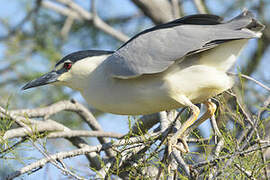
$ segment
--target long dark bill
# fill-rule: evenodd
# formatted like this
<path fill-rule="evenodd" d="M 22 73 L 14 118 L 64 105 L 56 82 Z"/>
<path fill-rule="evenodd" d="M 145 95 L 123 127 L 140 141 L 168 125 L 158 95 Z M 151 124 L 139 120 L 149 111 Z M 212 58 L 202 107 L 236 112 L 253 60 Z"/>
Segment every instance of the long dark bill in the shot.
<path fill-rule="evenodd" d="M 36 79 L 29 82 L 23 87 L 22 86 L 22 90 L 24 90 L 35 87 L 41 86 L 52 83 L 57 81 L 57 78 L 61 75 L 59 74 L 55 71 L 50 71 L 52 72 L 47 73 Z"/>

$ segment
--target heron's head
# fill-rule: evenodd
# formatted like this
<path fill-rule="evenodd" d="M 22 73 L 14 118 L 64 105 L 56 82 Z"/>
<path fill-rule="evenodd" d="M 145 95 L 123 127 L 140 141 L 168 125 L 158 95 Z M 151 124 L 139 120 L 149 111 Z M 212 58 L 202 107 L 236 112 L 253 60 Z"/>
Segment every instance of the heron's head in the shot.
<path fill-rule="evenodd" d="M 29 82 L 22 88 L 24 90 L 35 87 L 42 86 L 47 84 L 64 85 L 69 87 L 73 89 L 80 90 L 84 86 L 87 79 L 93 70 L 104 60 L 113 53 L 112 51 L 90 50 L 80 51 L 70 54 L 66 56 L 56 63 L 55 68 L 51 71 L 45 74 L 40 77 Z"/>

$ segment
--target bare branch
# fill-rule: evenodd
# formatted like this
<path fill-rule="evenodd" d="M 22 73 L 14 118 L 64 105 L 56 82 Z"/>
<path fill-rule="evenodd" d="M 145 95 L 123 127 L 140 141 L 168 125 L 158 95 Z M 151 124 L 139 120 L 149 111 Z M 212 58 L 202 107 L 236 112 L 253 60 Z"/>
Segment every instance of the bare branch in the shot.
<path fill-rule="evenodd" d="M 215 158 L 211 160 L 203 161 L 192 165 L 192 169 L 193 168 L 197 169 L 196 168 L 208 165 L 214 164 L 218 162 L 219 161 L 233 157 L 237 156 L 241 156 L 247 154 L 260 150 L 260 148 L 260 147 L 254 147 L 247 150 L 240 152 L 239 151 L 231 155 L 220 156 Z M 267 143 L 261 147 L 262 149 L 265 149 L 270 147 L 270 143 Z"/>
<path fill-rule="evenodd" d="M 72 16 L 68 16 L 64 24 L 64 25 L 61 30 L 61 36 L 64 38 L 66 38 L 71 28 L 74 21 L 74 18 Z"/>
<path fill-rule="evenodd" d="M 152 0 L 132 0 L 132 2 L 140 8 L 146 16 L 147 16 L 156 24 L 161 24 L 169 21 L 173 19 L 173 12 L 170 2 L 167 0 L 158 0 L 160 1 Z"/>
<path fill-rule="evenodd" d="M 107 24 L 101 19 L 96 15 L 94 16 L 89 12 L 84 9 L 80 6 L 74 2 L 70 0 L 57 0 L 57 1 L 66 5 L 71 9 L 78 13 L 83 19 L 88 20 L 92 20 L 94 25 L 99 29 L 104 32 L 119 40 L 123 42 L 125 42 L 130 38 L 121 32 L 119 31 L 118 31 Z"/>
<path fill-rule="evenodd" d="M 236 166 L 237 168 L 238 169 L 245 174 L 248 178 L 252 180 L 256 180 L 253 176 L 252 178 L 252 174 L 248 171 L 246 170 L 242 167 L 239 166 L 241 165 L 235 164 L 234 164 L 235 168 Z"/>
<path fill-rule="evenodd" d="M 24 167 L 8 176 L 7 179 L 12 179 L 26 173 L 34 170 L 34 169 L 43 167 L 46 164 L 52 159 L 56 160 L 60 159 L 64 159 L 74 157 L 80 155 L 82 155 L 93 152 L 99 152 L 102 150 L 108 149 L 112 147 L 112 146 L 116 147 L 125 145 L 130 144 L 139 143 L 143 142 L 150 141 L 160 136 L 161 132 L 157 133 L 153 133 L 149 135 L 145 135 L 144 137 L 134 137 L 127 140 L 123 139 L 124 140 L 119 140 L 112 143 L 107 143 L 102 145 L 92 146 L 86 146 L 82 148 L 64 152 L 60 152 L 50 156 L 50 159 L 46 158 L 41 159 Z"/>
<path fill-rule="evenodd" d="M 62 3 L 70 8 L 63 7 L 49 1 L 44 1 L 43 0 L 42 5 L 47 8 L 55 11 L 61 14 L 66 16 L 71 17 L 74 19 L 93 21 L 94 25 L 101 30 L 106 33 L 119 40 L 123 42 L 126 42 L 129 38 L 129 37 L 113 28 L 102 20 L 97 16 L 94 16 L 89 12 L 84 9 L 74 2 L 70 0 L 58 0 L 58 2 Z"/>
<path fill-rule="evenodd" d="M 41 117 L 45 117 L 45 119 L 46 119 L 55 114 L 62 111 L 67 111 L 76 112 L 93 130 L 102 131 L 102 129 L 101 127 L 95 118 L 90 111 L 81 104 L 73 100 L 72 101 L 68 101 L 64 100 L 53 104 L 49 106 L 43 108 L 27 109 L 15 110 L 9 111 L 13 114 L 23 115 L 30 118 Z M 103 139 L 102 142 L 104 141 Z"/>
<path fill-rule="evenodd" d="M 12 179 L 21 175 L 28 172 L 35 170 L 36 168 L 40 168 L 42 167 L 49 162 L 50 162 L 51 159 L 53 159 L 55 160 L 68 158 L 80 155 L 85 154 L 92 152 L 98 152 L 101 150 L 102 146 L 100 145 L 98 146 L 91 147 L 93 146 L 91 146 L 78 149 L 70 151 L 65 152 L 61 152 L 50 156 L 50 159 L 46 158 L 44 158 L 31 164 L 24 167 L 20 169 L 20 170 L 13 173 L 9 175 L 6 179 Z"/>
<path fill-rule="evenodd" d="M 216 145 L 217 142 L 217 137 L 223 138 L 222 137 L 222 135 L 218 127 L 215 116 L 214 114 L 210 119 L 212 130 L 213 128 L 214 134 L 214 139 L 215 137 L 214 141 Z"/>
<path fill-rule="evenodd" d="M 30 136 L 38 133 L 54 131 L 62 131 L 65 129 L 61 126 L 54 126 L 54 124 L 50 124 L 47 122 L 39 122 L 41 123 L 34 124 L 27 127 L 16 128 L 11 130 L 6 131 L 3 137 L 3 140 L 11 139 L 14 138 Z"/>
<path fill-rule="evenodd" d="M 26 141 L 26 138 L 23 138 L 11 146 L 8 147 L 4 149 L 0 152 L 0 154 L 6 153 L 12 150 L 17 146 L 21 144 Z M 0 159 L 4 157 L 4 155 L 2 155 L 1 154 Z"/>
<path fill-rule="evenodd" d="M 106 179 L 107 173 L 110 168 L 112 165 L 111 161 L 110 163 L 109 161 L 104 167 L 97 172 L 94 179 Z"/>
<path fill-rule="evenodd" d="M 80 137 L 106 137 L 115 138 L 119 138 L 123 137 L 123 135 L 118 133 L 110 132 L 98 131 L 94 131 L 76 130 L 72 130 L 68 132 L 55 132 L 51 133 L 46 137 L 49 138 L 63 138 Z"/>
<path fill-rule="evenodd" d="M 45 1 L 43 0 L 42 2 L 42 6 L 46 8 L 50 9 L 60 14 L 65 16 L 72 17 L 75 19 L 80 20 L 84 19 L 76 12 L 75 11 L 65 7 L 58 5 L 55 3 L 49 1 Z"/>
<path fill-rule="evenodd" d="M 80 6 L 73 1 L 71 0 L 56 0 L 59 2 L 69 7 L 79 14 L 79 15 L 85 19 L 90 20 L 92 19 L 92 14 L 90 13 Z"/>
<path fill-rule="evenodd" d="M 207 12 L 206 6 L 202 0 L 193 0 L 194 3 L 197 9 L 200 14 L 206 14 Z"/>
<path fill-rule="evenodd" d="M 160 117 L 160 121 L 161 131 L 165 131 L 169 126 L 170 122 L 169 124 L 169 118 L 167 116 L 167 112 L 165 111 L 163 111 L 159 113 Z"/>
<path fill-rule="evenodd" d="M 239 76 L 252 81 L 254 82 L 265 89 L 269 91 L 270 91 L 270 87 L 268 87 L 262 83 L 251 77 L 240 73 L 238 74 L 230 72 L 228 72 L 228 74 L 236 76 Z"/>
<path fill-rule="evenodd" d="M 159 113 L 154 113 L 156 114 L 145 115 L 141 117 L 141 118 L 137 120 L 135 124 L 133 125 L 131 129 L 132 129 L 132 133 L 137 134 L 141 133 L 139 132 L 145 132 L 143 133 L 147 132 L 147 130 L 151 128 L 156 124 L 160 122 L 160 117 Z"/>
<path fill-rule="evenodd" d="M 123 42 L 125 42 L 129 40 L 129 37 L 125 35 L 121 32 L 116 30 L 106 23 L 100 18 L 97 16 L 95 16 L 95 18 L 93 20 L 95 26 L 104 32 L 119 40 Z"/>
<path fill-rule="evenodd" d="M 17 124 L 26 129 L 27 133 L 32 134 L 33 130 L 31 127 L 32 126 L 39 123 L 39 121 L 37 121 L 23 117 L 18 116 L 14 114 L 10 113 L 1 107 L 0 108 L 0 117 L 9 117 L 13 119 Z M 100 164 L 99 160 L 96 153 L 94 152 L 86 155 L 87 159 L 91 162 L 91 166 L 94 168 L 98 169 L 101 167 Z M 88 147 L 88 144 L 82 139 L 78 137 L 74 137 L 72 138 L 67 138 L 73 145 L 80 148 L 84 147 Z M 50 124 L 53 128 L 53 126 L 57 127 L 62 128 L 66 131 L 70 131 L 71 130 L 63 125 L 51 120 L 46 120 L 48 124 Z M 32 125 L 30 126 L 29 127 L 29 122 Z"/>
<path fill-rule="evenodd" d="M 49 154 L 44 151 L 31 140 L 30 141 L 34 147 L 46 157 L 54 166 L 61 170 L 64 175 L 68 175 L 78 180 L 87 180 L 84 178 L 82 178 L 77 175 L 69 170 L 68 170 L 66 166 L 62 161 L 61 159 L 58 159 L 58 161 L 54 160 L 56 159 L 51 158 L 50 154 Z M 60 162 L 60 164 L 64 167 L 62 167 L 57 163 Z"/>
<path fill-rule="evenodd" d="M 171 4 L 173 13 L 173 17 L 176 19 L 181 17 L 179 0 L 171 0 Z"/>
<path fill-rule="evenodd" d="M 47 122 L 41 122 L 39 123 L 34 125 L 33 130 L 30 134 L 25 127 L 19 128 L 14 129 L 6 131 L 3 137 L 3 140 L 21 137 L 31 136 L 32 135 L 45 132 L 50 133 L 45 137 L 48 138 L 62 138 L 81 137 L 103 137 L 120 138 L 124 135 L 116 133 L 111 132 L 97 131 L 77 130 L 64 131 L 64 128 L 61 126 L 52 126 L 55 124 L 50 124 Z M 56 132 L 59 131 L 61 132 Z"/>
<path fill-rule="evenodd" d="M 189 167 L 185 162 L 180 154 L 180 152 L 175 150 L 175 148 L 172 152 L 172 154 L 175 159 L 180 167 L 182 167 L 182 168 L 188 177 L 190 178 L 191 176 Z"/>

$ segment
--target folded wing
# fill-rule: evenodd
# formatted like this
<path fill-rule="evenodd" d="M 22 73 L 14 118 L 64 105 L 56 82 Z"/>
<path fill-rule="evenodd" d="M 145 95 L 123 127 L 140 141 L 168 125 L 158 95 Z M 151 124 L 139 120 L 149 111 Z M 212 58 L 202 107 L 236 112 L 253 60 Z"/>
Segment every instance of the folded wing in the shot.
<path fill-rule="evenodd" d="M 109 74 L 113 77 L 123 79 L 135 78 L 145 74 L 151 74 L 163 72 L 165 70 L 175 62 L 180 60 L 184 57 L 190 55 L 213 48 L 225 42 L 242 39 L 246 39 L 258 37 L 258 34 L 264 27 L 261 23 L 254 19 L 253 14 L 246 10 L 240 15 L 228 22 L 222 22 L 220 17 L 212 15 L 195 15 L 184 17 L 168 23 L 153 27 L 138 34 L 132 38 L 122 46 L 104 62 L 104 66 Z"/>

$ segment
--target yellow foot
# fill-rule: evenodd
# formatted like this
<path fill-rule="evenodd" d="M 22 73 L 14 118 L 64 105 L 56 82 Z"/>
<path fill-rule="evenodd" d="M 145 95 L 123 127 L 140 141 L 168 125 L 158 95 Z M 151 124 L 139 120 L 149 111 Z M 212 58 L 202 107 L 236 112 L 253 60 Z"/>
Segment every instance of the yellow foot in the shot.
<path fill-rule="evenodd" d="M 172 148 L 175 148 L 181 151 L 182 152 L 189 152 L 189 149 L 187 143 L 185 139 L 185 132 L 197 119 L 199 115 L 200 111 L 200 109 L 190 101 L 187 97 L 182 95 L 183 96 L 177 96 L 173 98 L 181 104 L 186 106 L 190 108 L 192 113 L 190 117 L 186 120 L 173 136 L 169 139 L 168 140 L 168 151 L 169 155 L 172 151 Z M 181 140 L 182 144 L 183 145 L 178 145 L 178 140 Z"/>
<path fill-rule="evenodd" d="M 200 111 L 198 107 L 194 105 L 191 105 L 190 107 L 192 111 L 192 115 L 191 116 L 187 121 L 183 123 L 179 130 L 169 139 L 168 140 L 168 151 L 169 155 L 172 151 L 172 148 L 175 148 L 179 150 L 184 153 L 188 153 L 189 151 L 188 145 L 185 139 L 185 132 L 189 126 L 190 127 L 192 125 L 199 115 Z M 180 145 L 178 144 L 178 140 L 179 140 L 183 143 Z"/>
<path fill-rule="evenodd" d="M 206 105 L 207 109 L 207 114 L 210 116 L 208 118 L 213 116 L 217 108 L 216 104 L 210 101 L 212 100 L 210 98 L 208 101 L 204 103 Z"/>
<path fill-rule="evenodd" d="M 172 151 L 174 147 L 175 148 L 183 153 L 187 153 L 189 152 L 189 148 L 187 143 L 185 139 L 186 138 L 180 138 L 176 139 L 173 137 L 169 139 L 168 140 L 168 149 L 169 155 Z M 182 143 L 178 143 L 179 139 L 181 142 Z"/>
<path fill-rule="evenodd" d="M 209 99 L 202 104 L 206 105 L 206 112 L 191 126 L 187 132 L 190 132 L 197 128 L 197 127 L 209 118 L 211 118 L 214 114 L 217 108 L 216 104 L 212 102 L 211 103 L 211 99 Z"/>

